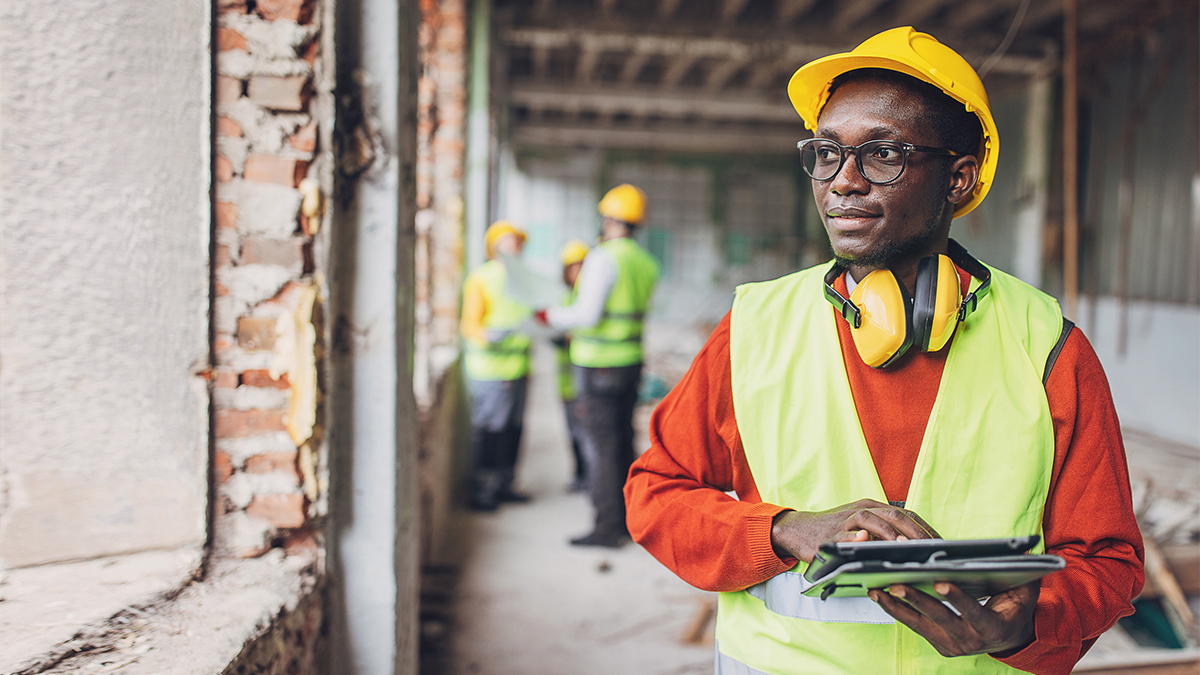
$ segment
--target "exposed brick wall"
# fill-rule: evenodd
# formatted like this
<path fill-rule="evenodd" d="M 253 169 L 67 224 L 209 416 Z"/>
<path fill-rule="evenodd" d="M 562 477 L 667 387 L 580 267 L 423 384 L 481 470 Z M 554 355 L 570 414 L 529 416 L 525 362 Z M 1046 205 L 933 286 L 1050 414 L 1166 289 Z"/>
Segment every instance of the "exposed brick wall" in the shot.
<path fill-rule="evenodd" d="M 320 270 L 315 268 L 312 249 L 322 214 L 305 203 L 305 191 L 317 177 L 321 151 L 315 107 L 316 72 L 322 65 L 316 0 L 219 0 L 215 42 L 217 50 L 216 126 L 217 139 L 213 323 L 214 338 L 213 416 L 215 501 L 214 538 L 217 555 L 251 557 L 310 532 L 323 509 L 321 424 L 314 409 L 319 399 L 315 377 L 298 376 L 297 369 L 321 368 L 313 352 L 320 347 L 304 336 L 319 313 Z"/>
<path fill-rule="evenodd" d="M 419 51 L 421 74 L 418 83 L 418 100 L 416 284 L 415 387 L 419 405 L 426 410 L 434 403 L 439 382 L 458 355 L 458 319 L 464 256 L 463 241 L 464 222 L 463 181 L 465 164 L 467 36 L 465 0 L 421 0 L 422 21 L 419 33 Z"/>

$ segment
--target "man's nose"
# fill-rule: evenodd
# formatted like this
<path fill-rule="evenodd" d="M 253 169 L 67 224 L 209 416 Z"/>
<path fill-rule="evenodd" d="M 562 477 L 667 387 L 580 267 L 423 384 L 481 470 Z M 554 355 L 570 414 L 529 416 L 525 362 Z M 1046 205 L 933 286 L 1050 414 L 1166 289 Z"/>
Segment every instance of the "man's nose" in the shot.
<path fill-rule="evenodd" d="M 842 195 L 854 193 L 864 194 L 870 190 L 870 182 L 865 179 L 858 167 L 856 153 L 846 153 L 845 159 L 837 173 L 830 181 L 830 191 L 836 194 Z"/>

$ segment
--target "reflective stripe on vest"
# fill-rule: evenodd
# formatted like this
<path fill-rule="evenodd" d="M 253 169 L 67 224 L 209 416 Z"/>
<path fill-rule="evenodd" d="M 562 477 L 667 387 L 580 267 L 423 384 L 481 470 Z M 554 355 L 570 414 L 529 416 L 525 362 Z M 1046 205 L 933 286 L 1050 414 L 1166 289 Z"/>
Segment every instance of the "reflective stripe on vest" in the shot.
<path fill-rule="evenodd" d="M 595 327 L 575 330 L 572 336 L 571 359 L 574 364 L 587 367 L 617 367 L 641 363 L 643 356 L 641 342 L 645 314 L 659 276 L 659 266 L 652 256 L 630 238 L 618 238 L 601 243 L 598 247 L 611 257 L 617 269 L 617 278 L 607 297 L 602 318 Z M 586 264 L 582 273 L 587 274 Z M 579 283 L 587 283 L 584 278 Z"/>
<path fill-rule="evenodd" d="M 771 675 L 759 670 L 753 668 L 721 652 L 719 643 L 717 643 L 715 653 L 714 675 Z"/>
<path fill-rule="evenodd" d="M 954 336 L 913 473 L 906 504 L 947 538 L 985 538 L 1039 533 L 1054 456 L 1053 426 L 1040 375 L 1062 329 L 1062 315 L 1054 300 L 1006 274 L 992 270 L 992 293 Z M 770 282 L 739 287 L 731 315 L 730 362 L 735 416 L 752 476 L 763 501 L 804 511 L 821 511 L 866 497 L 887 502 L 858 421 L 838 339 L 837 314 L 822 298 L 824 265 Z M 765 673 L 939 673 L 1014 672 L 1011 668 L 987 656 L 947 659 L 901 624 L 874 622 L 880 615 L 865 611 L 858 597 L 798 602 L 800 587 L 788 588 L 806 565 L 800 564 L 795 571 L 747 591 L 720 594 L 717 633 L 723 654 Z"/>
<path fill-rule="evenodd" d="M 507 332 L 503 339 L 483 345 L 467 340 L 465 362 L 466 374 L 470 379 L 490 381 L 514 380 L 528 375 L 530 339 L 528 335 L 514 330 L 531 315 L 531 310 L 506 294 L 507 273 L 502 263 L 496 259 L 485 263 L 476 269 L 471 276 L 479 280 L 485 296 L 486 312 L 483 323 L 489 333 Z"/>
<path fill-rule="evenodd" d="M 895 624 L 895 619 L 869 598 L 836 598 L 838 603 L 802 595 L 803 591 L 815 585 L 806 581 L 801 573 L 788 571 L 747 589 L 746 592 L 763 602 L 767 609 L 776 614 L 788 617 L 814 621 L 841 623 L 861 623 L 886 625 Z"/>

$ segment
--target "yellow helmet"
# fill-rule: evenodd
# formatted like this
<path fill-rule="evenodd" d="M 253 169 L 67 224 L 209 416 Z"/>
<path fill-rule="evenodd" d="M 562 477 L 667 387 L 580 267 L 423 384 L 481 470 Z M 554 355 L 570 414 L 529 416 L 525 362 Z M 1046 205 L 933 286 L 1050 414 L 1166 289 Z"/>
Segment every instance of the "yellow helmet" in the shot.
<path fill-rule="evenodd" d="M 523 244 L 526 240 L 526 233 L 515 224 L 510 221 L 504 220 L 500 220 L 489 226 L 485 233 L 485 244 L 488 257 L 494 256 L 496 242 L 502 237 L 508 235 L 513 235 L 519 238 Z"/>
<path fill-rule="evenodd" d="M 583 261 L 589 252 L 589 248 L 582 241 L 576 240 L 569 240 L 562 248 L 560 252 L 561 261 L 564 268 L 574 264 L 579 263 Z"/>
<path fill-rule="evenodd" d="M 647 199 L 646 195 L 641 189 L 626 183 L 617 186 L 608 191 L 599 203 L 599 211 L 602 216 L 633 225 L 639 225 L 644 219 Z"/>
<path fill-rule="evenodd" d="M 931 36 L 907 26 L 888 30 L 871 37 L 849 52 L 831 55 L 808 63 L 795 72 L 788 85 L 789 98 L 809 130 L 816 130 L 819 114 L 829 98 L 829 86 L 835 78 L 849 71 L 867 68 L 878 68 L 898 71 L 934 85 L 952 98 L 962 103 L 979 118 L 983 131 L 983 147 L 979 156 L 980 174 L 973 194 L 955 207 L 955 218 L 964 215 L 973 209 L 984 199 L 992 184 L 998 160 L 999 142 L 997 129 L 990 110 L 987 93 L 977 73 L 960 55 Z"/>

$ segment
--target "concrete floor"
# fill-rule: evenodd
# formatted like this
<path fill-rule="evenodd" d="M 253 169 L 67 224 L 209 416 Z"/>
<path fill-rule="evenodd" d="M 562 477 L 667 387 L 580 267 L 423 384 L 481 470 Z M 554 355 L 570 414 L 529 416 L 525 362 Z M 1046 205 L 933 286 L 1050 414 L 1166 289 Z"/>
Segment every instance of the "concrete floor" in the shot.
<path fill-rule="evenodd" d="M 525 436 L 518 473 L 518 488 L 534 497 L 528 504 L 506 506 L 494 514 L 457 513 L 452 517 L 453 565 L 431 570 L 435 588 L 427 588 L 427 607 L 444 601 L 444 624 L 425 624 L 426 639 L 436 645 L 422 653 L 423 675 L 612 675 L 677 675 L 712 672 L 712 626 L 710 620 L 694 644 L 685 643 L 684 636 L 706 613 L 715 598 L 682 582 L 635 543 L 618 550 L 571 547 L 567 539 L 590 531 L 592 505 L 585 496 L 565 492 L 572 468 L 562 409 L 554 387 L 552 353 L 539 348 L 535 356 L 536 374 L 532 381 L 525 422 Z M 637 417 L 643 430 L 650 410 L 642 409 Z M 445 629 L 443 640 L 429 634 Z"/>

